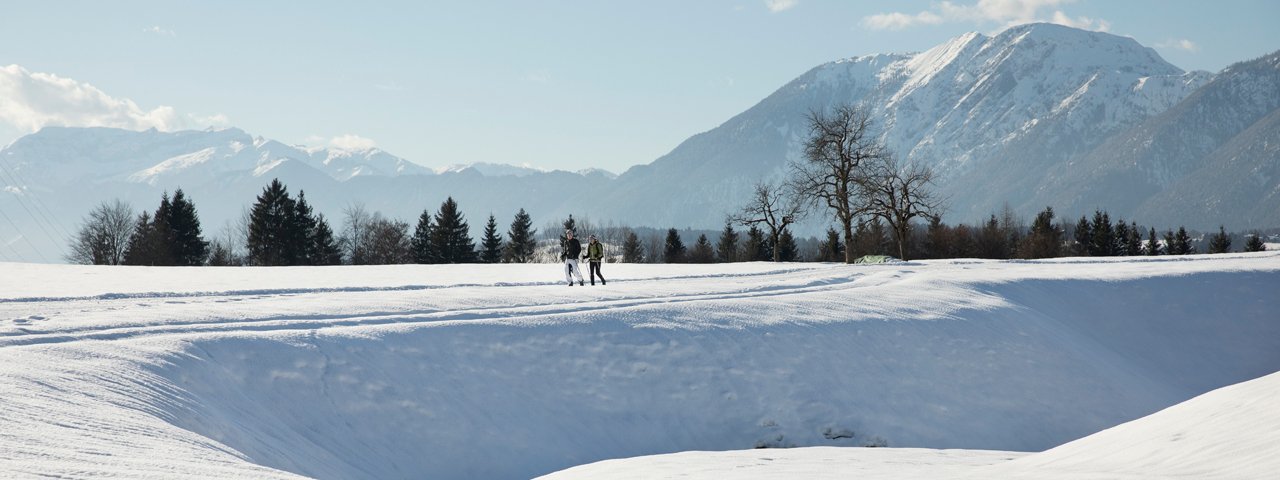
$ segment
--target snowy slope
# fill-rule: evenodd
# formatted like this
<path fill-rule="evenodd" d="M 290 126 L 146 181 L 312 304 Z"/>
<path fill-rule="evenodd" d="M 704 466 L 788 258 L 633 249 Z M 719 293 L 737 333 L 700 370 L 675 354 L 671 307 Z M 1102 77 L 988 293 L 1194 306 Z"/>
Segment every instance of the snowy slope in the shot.
<path fill-rule="evenodd" d="M 117 474 L 134 478 L 302 475 L 323 478 L 525 478 L 610 458 L 696 450 L 729 450 L 763 446 L 852 446 L 881 442 L 897 447 L 1040 451 L 1137 418 L 1217 388 L 1280 370 L 1280 302 L 1273 292 L 1280 279 L 1280 252 L 1257 254 L 1031 262 L 943 261 L 867 267 L 824 264 L 607 265 L 608 287 L 564 287 L 555 265 L 244 268 L 143 268 L 0 264 L 0 417 L 0 476 Z M 996 461 L 1004 456 L 948 460 L 943 452 L 929 462 L 970 464 Z"/>
<path fill-rule="evenodd" d="M 691 452 L 599 462 L 540 477 L 547 480 L 595 479 L 783 479 L 787 478 L 824 479 L 855 478 L 863 479 L 1016 478 L 1039 479 L 1147 479 L 1151 478 L 1258 479 L 1273 478 L 1280 467 L 1280 372 L 1265 377 L 1225 387 L 1156 413 L 1040 453 L 958 450 L 880 449 L 818 447 L 786 450 L 710 452 Z"/>

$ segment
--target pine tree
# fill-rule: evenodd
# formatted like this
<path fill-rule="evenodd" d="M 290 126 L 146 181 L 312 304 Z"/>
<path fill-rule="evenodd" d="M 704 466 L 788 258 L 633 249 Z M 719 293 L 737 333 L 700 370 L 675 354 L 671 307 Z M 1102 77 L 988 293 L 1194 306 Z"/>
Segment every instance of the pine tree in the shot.
<path fill-rule="evenodd" d="M 686 248 L 681 240 L 678 232 L 674 227 L 668 230 L 666 238 L 663 258 L 665 263 L 683 263 L 685 260 Z"/>
<path fill-rule="evenodd" d="M 793 262 L 798 260 L 798 249 L 795 240 L 789 229 L 784 228 L 782 232 L 779 236 L 778 248 L 778 260 L 782 262 Z"/>
<path fill-rule="evenodd" d="M 1132 222 L 1129 227 L 1125 243 L 1125 254 L 1129 256 L 1138 256 L 1143 254 L 1141 232 L 1136 223 L 1137 222 Z"/>
<path fill-rule="evenodd" d="M 515 216 L 507 234 L 508 240 L 503 261 L 515 263 L 525 263 L 531 261 L 536 248 L 536 230 L 532 229 L 532 220 L 522 207 Z"/>
<path fill-rule="evenodd" d="M 741 258 L 746 261 L 768 261 L 772 259 L 772 253 L 769 249 L 762 230 L 752 224 L 747 233 L 747 239 L 744 243 Z"/>
<path fill-rule="evenodd" d="M 299 191 L 298 197 L 294 204 L 294 208 L 292 214 L 288 216 L 288 243 L 291 247 L 287 264 L 294 265 L 317 265 L 319 254 L 316 239 L 317 220 L 314 211 L 306 200 L 304 191 Z"/>
<path fill-rule="evenodd" d="M 411 250 L 414 262 L 420 264 L 432 264 L 439 263 L 438 255 L 435 249 L 433 234 L 432 218 L 429 210 L 424 209 L 420 216 L 416 225 L 414 233 L 411 239 Z"/>
<path fill-rule="evenodd" d="M 315 216 L 314 229 L 312 237 L 313 247 L 310 265 L 340 265 L 342 262 L 342 253 L 337 241 L 331 228 L 322 213 Z"/>
<path fill-rule="evenodd" d="M 1245 252 L 1260 252 L 1266 250 L 1266 246 L 1260 233 L 1254 232 L 1249 238 L 1246 243 L 1244 249 Z"/>
<path fill-rule="evenodd" d="M 248 260 L 251 265 L 271 266 L 284 265 L 295 265 L 299 256 L 297 251 L 300 246 L 294 243 L 297 237 L 296 226 L 296 205 L 288 194 L 287 189 L 278 179 L 274 179 L 258 197 L 251 211 L 247 244 Z"/>
<path fill-rule="evenodd" d="M 492 213 L 489 216 L 484 232 L 484 236 L 482 240 L 482 249 L 480 257 L 480 261 L 484 263 L 497 263 L 502 260 L 503 242 L 501 237 L 497 232 L 496 221 Z"/>
<path fill-rule="evenodd" d="M 1228 253 L 1232 242 L 1230 236 L 1225 231 L 1224 226 L 1220 226 L 1220 231 L 1211 237 L 1209 246 L 1208 253 L 1213 254 Z"/>
<path fill-rule="evenodd" d="M 1024 240 L 1019 253 L 1022 258 L 1050 258 L 1057 257 L 1060 253 L 1062 238 L 1062 231 L 1053 223 L 1054 213 L 1051 207 L 1047 207 L 1044 211 L 1038 213 L 1032 224 L 1029 234 Z"/>
<path fill-rule="evenodd" d="M 162 201 L 152 216 L 153 234 L 152 242 L 154 246 L 153 255 L 150 265 L 163 266 L 171 266 L 175 264 L 172 248 L 174 244 L 172 226 L 168 223 L 172 217 L 172 204 L 166 191 L 162 195 Z"/>
<path fill-rule="evenodd" d="M 958 224 L 952 231 L 951 237 L 952 239 L 953 258 L 969 258 L 975 256 L 976 248 L 973 238 L 972 230 L 968 225 L 962 224 Z"/>
<path fill-rule="evenodd" d="M 890 242 L 888 236 L 888 232 L 879 217 L 874 217 L 871 222 L 867 230 L 866 239 L 870 254 L 881 255 L 887 255 L 890 250 Z"/>
<path fill-rule="evenodd" d="M 194 204 L 188 200 L 182 190 L 178 188 L 174 195 L 168 213 L 167 223 L 170 231 L 169 244 L 169 250 L 173 264 L 181 266 L 200 266 L 204 264 L 208 254 L 208 243 L 202 238 L 200 222 Z"/>
<path fill-rule="evenodd" d="M 826 262 L 839 262 L 844 260 L 843 246 L 840 240 L 840 236 L 834 227 L 829 227 L 827 231 L 827 237 L 819 246 L 819 261 Z"/>
<path fill-rule="evenodd" d="M 469 227 L 463 216 L 459 211 L 457 203 L 450 196 L 441 206 L 435 217 L 435 227 L 432 232 L 433 246 L 441 263 L 471 263 L 477 261 L 474 242 L 469 234 Z"/>
<path fill-rule="evenodd" d="M 150 212 L 144 210 L 139 216 L 129 240 L 124 259 L 125 265 L 156 265 L 156 252 L 160 247 L 152 218 Z"/>
<path fill-rule="evenodd" d="M 941 222 L 941 216 L 936 216 L 930 219 L 930 223 L 927 229 L 925 241 L 926 258 L 949 258 L 952 254 L 951 250 L 950 233 L 951 229 Z"/>
<path fill-rule="evenodd" d="M 1156 256 L 1161 254 L 1161 247 L 1156 236 L 1156 232 L 1152 226 L 1149 230 L 1148 238 L 1143 250 L 1144 253 L 1149 256 Z"/>
<path fill-rule="evenodd" d="M 998 259 L 1008 259 L 1008 252 L 1007 237 L 996 216 L 993 213 L 978 234 L 977 243 L 978 254 L 981 258 Z"/>
<path fill-rule="evenodd" d="M 1075 226 L 1074 237 L 1075 243 L 1073 247 L 1073 253 L 1079 256 L 1089 256 L 1093 250 L 1092 227 L 1088 219 L 1083 215 Z"/>
<path fill-rule="evenodd" d="M 1176 244 L 1176 237 L 1173 230 L 1169 230 L 1163 235 L 1164 241 L 1164 254 L 1169 255 L 1181 255 L 1178 252 L 1178 247 Z"/>
<path fill-rule="evenodd" d="M 1112 246 L 1112 250 L 1116 256 L 1125 256 L 1129 255 L 1128 250 L 1128 245 L 1129 231 L 1128 224 L 1123 221 L 1123 219 L 1119 219 L 1116 223 L 1114 228 L 1113 235 L 1114 245 Z"/>
<path fill-rule="evenodd" d="M 721 233 L 717 246 L 718 261 L 726 263 L 734 262 L 738 261 L 738 234 L 734 229 L 731 222 L 726 222 L 724 229 Z"/>
<path fill-rule="evenodd" d="M 713 248 L 705 234 L 701 234 L 689 254 L 687 259 L 691 263 L 712 263 L 715 259 L 715 253 Z"/>
<path fill-rule="evenodd" d="M 1195 253 L 1195 249 L 1191 245 L 1190 238 L 1184 227 L 1180 227 L 1177 233 L 1173 235 L 1173 245 L 1170 249 L 1170 254 L 1177 255 L 1186 255 Z"/>
<path fill-rule="evenodd" d="M 623 244 L 623 256 L 622 261 L 626 263 L 642 263 L 644 258 L 644 248 L 635 232 L 629 229 Z"/>
<path fill-rule="evenodd" d="M 576 228 L 576 222 L 571 213 L 563 223 L 563 228 L 559 236 L 560 251 L 562 252 L 565 250 L 568 238 L 566 232 L 572 232 L 575 238 L 579 237 Z M 580 243 L 581 239 L 579 239 Z"/>

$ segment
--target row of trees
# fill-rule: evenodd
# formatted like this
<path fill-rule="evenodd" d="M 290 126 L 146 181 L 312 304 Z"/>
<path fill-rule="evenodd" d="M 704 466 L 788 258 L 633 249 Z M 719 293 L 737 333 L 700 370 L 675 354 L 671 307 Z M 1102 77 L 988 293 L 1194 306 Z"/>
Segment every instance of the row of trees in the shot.
<path fill-rule="evenodd" d="M 118 200 L 104 203 L 90 212 L 83 226 L 72 240 L 67 258 L 71 262 L 85 264 L 191 266 L 205 265 L 210 245 L 203 238 L 196 208 L 179 188 L 171 199 L 166 191 L 154 214 L 146 211 L 135 217 L 132 209 L 128 204 Z"/>

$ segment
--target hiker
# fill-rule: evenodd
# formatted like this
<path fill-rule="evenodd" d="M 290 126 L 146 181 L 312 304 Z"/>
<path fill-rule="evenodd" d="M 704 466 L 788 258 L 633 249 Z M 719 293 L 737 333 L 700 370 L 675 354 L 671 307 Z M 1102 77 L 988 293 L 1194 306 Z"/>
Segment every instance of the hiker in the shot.
<path fill-rule="evenodd" d="M 561 257 L 565 264 L 566 272 L 566 276 L 569 286 L 573 286 L 574 276 L 580 286 L 584 285 L 584 281 L 578 263 L 578 257 L 581 253 L 581 243 L 575 238 L 572 230 L 566 230 L 566 240 L 564 244 Z"/>
<path fill-rule="evenodd" d="M 584 258 L 588 259 L 589 265 L 589 276 L 594 287 L 596 276 L 599 276 L 602 286 L 606 284 L 605 280 L 600 271 L 601 264 L 603 257 L 603 246 L 597 239 L 595 235 L 590 235 L 587 250 L 587 254 Z"/>

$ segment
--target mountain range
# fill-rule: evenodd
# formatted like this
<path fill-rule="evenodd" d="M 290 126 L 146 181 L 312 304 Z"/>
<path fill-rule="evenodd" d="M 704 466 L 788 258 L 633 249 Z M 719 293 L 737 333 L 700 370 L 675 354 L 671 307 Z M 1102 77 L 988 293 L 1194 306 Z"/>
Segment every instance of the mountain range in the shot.
<path fill-rule="evenodd" d="M 348 150 L 290 146 L 234 129 L 170 132 L 51 127 L 19 139 L 0 151 L 1 211 L 0 258 L 56 261 L 79 218 L 100 201 L 117 197 L 153 210 L 161 192 L 182 188 L 196 202 L 209 236 L 240 217 L 270 178 L 281 178 L 293 191 L 304 190 L 317 209 L 339 224 L 343 208 L 357 202 L 389 216 L 410 220 L 453 195 L 478 233 L 490 212 L 504 229 L 517 209 L 525 208 L 542 228 L 571 213 L 638 226 L 716 228 L 741 205 L 755 181 L 785 176 L 788 162 L 801 160 L 809 113 L 845 103 L 859 104 L 873 115 L 877 134 L 901 161 L 931 166 L 938 174 L 937 189 L 947 200 L 944 222 L 975 222 L 1007 206 L 1026 217 L 1051 205 L 1065 222 L 1098 209 L 1163 230 L 1171 227 L 1247 229 L 1280 226 L 1280 51 L 1230 66 L 1219 72 L 1183 71 L 1131 38 L 1049 24 L 1027 24 L 992 35 L 967 33 L 921 53 L 856 56 L 817 66 L 714 129 L 694 135 L 662 157 L 616 176 L 601 170 L 569 172 L 482 163 L 430 169 L 378 149 Z M 815 233 L 831 222 L 826 212 L 816 212 L 801 227 L 801 233 Z"/>

